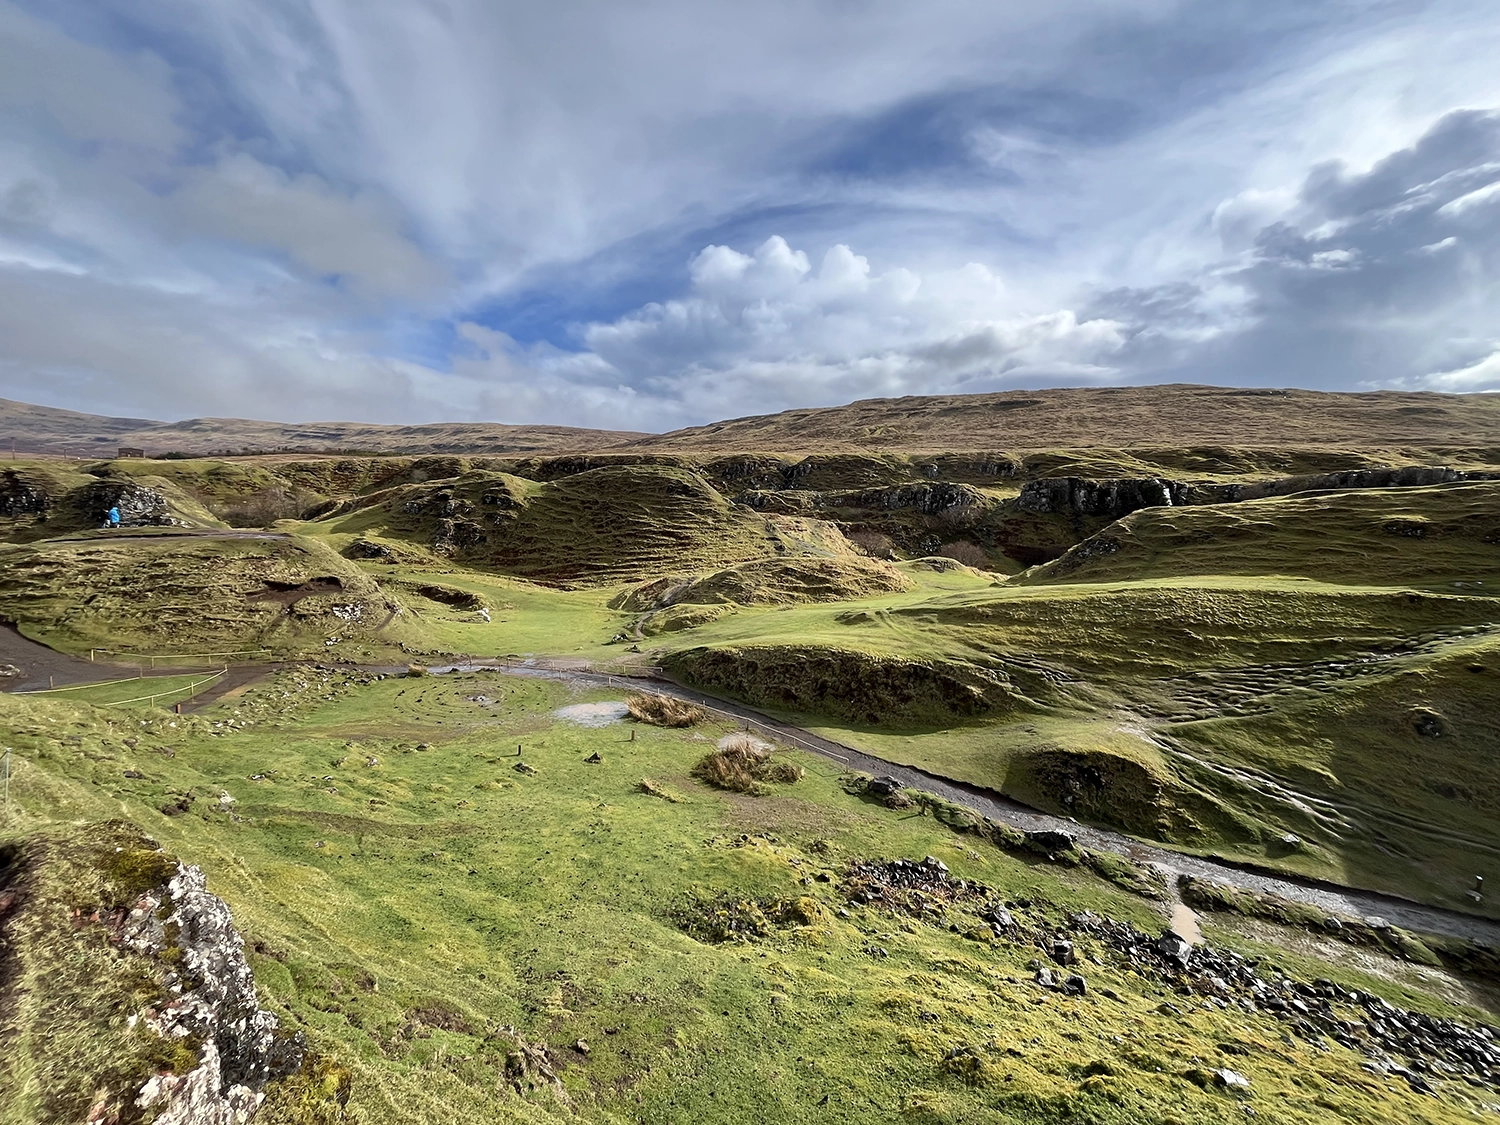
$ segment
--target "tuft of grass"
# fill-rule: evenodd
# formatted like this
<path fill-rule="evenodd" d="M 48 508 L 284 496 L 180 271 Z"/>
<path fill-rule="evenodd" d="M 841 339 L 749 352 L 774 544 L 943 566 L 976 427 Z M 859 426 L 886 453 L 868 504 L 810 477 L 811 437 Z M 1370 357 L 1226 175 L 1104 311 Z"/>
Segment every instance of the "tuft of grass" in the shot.
<path fill-rule="evenodd" d="M 638 785 L 638 790 L 643 793 L 666 801 L 673 804 L 679 803 L 684 799 L 681 794 L 669 787 L 651 778 L 642 778 Z"/>
<path fill-rule="evenodd" d="M 701 708 L 682 700 L 652 693 L 637 692 L 628 695 L 625 702 L 629 713 L 636 721 L 654 726 L 670 728 L 684 728 L 697 725 L 706 719 L 706 714 Z"/>
<path fill-rule="evenodd" d="M 752 795 L 763 795 L 769 791 L 764 783 L 791 784 L 801 780 L 804 774 L 803 768 L 788 760 L 775 758 L 773 746 L 746 732 L 734 732 L 720 739 L 717 748 L 694 765 L 693 776 L 717 788 Z"/>

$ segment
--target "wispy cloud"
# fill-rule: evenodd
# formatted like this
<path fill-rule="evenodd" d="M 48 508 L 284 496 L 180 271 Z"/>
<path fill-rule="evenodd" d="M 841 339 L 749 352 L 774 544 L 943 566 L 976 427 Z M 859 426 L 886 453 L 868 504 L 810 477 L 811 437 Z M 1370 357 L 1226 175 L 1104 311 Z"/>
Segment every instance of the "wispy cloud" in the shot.
<path fill-rule="evenodd" d="M 844 398 L 1064 382 L 1174 380 L 1493 389 L 1500 80 L 1492 66 L 1500 35 L 1486 3 L 1340 0 L 1325 4 L 1071 0 L 1031 7 L 960 1 L 733 5 L 661 0 L 636 5 L 320 0 L 0 0 L 0 394 L 93 409 L 176 416 L 211 412 L 384 419 L 479 417 L 653 427 Z"/>

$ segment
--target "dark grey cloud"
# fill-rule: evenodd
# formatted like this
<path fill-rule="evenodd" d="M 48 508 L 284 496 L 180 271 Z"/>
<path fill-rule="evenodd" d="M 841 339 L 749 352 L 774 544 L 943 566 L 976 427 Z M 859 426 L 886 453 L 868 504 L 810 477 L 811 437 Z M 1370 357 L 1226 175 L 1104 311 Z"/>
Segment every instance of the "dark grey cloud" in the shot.
<path fill-rule="evenodd" d="M 1129 327 L 1131 339 L 1117 361 L 1131 375 L 1335 388 L 1411 387 L 1452 390 L 1500 389 L 1500 378 L 1483 365 L 1500 350 L 1500 113 L 1466 109 L 1444 115 L 1412 145 L 1389 154 L 1361 173 L 1335 161 L 1312 168 L 1286 215 L 1260 228 L 1243 260 L 1225 262 L 1195 281 L 1106 292 L 1089 305 L 1089 315 L 1113 317 Z"/>

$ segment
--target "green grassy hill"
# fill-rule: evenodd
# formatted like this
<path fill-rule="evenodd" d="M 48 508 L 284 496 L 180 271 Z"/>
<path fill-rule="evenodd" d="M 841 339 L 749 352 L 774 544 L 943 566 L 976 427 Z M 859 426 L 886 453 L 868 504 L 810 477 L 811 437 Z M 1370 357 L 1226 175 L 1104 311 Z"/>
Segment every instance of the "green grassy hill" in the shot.
<path fill-rule="evenodd" d="M 1100 936 L 1102 919 L 1158 933 L 1166 910 L 1077 866 L 997 849 L 952 815 L 917 816 L 851 795 L 830 763 L 780 751 L 806 774 L 760 798 L 712 789 L 691 768 L 726 728 L 587 727 L 568 721 L 566 708 L 619 698 L 542 681 L 479 675 L 392 679 L 294 668 L 197 718 L 148 713 L 119 733 L 121 711 L 0 696 L 0 727 L 17 749 L 16 814 L 0 843 L 31 840 L 79 821 L 124 816 L 206 873 L 244 933 L 262 1002 L 309 1039 L 329 1086 L 272 1087 L 261 1120 L 393 1122 L 804 1122 L 1238 1123 L 1247 1117 L 1289 1125 L 1337 1120 L 1468 1121 L 1483 1094 L 1453 1081 L 1431 1098 L 1365 1068 L 1362 1052 L 1299 1035 L 1268 1011 L 1222 1002 L 1131 961 Z M 0 1122 L 54 1121 L 36 1105 L 88 1105 L 103 1058 L 118 1084 L 160 1059 L 144 1029 L 107 1017 L 111 977 L 51 977 L 48 996 L 71 1030 L 67 1041 L 47 1037 L 41 1011 L 0 1003 L 0 1030 L 13 1045 L 0 1064 Z M 1366 949 L 1355 960 L 1318 938 L 1276 937 L 1228 914 L 1203 919 L 1210 940 L 1250 957 L 1264 981 L 1321 979 L 1433 1015 L 1482 1018 L 1447 973 Z M 92 922 L 69 915 L 98 879 L 85 848 L 43 850 L 50 906 L 79 952 L 95 958 Z M 952 870 L 933 886 L 866 902 L 869 875 L 884 860 L 927 856 Z M 1085 980 L 1082 995 L 1037 985 L 1038 965 Z M 1212 1074 L 1222 1067 L 1249 1079 L 1244 1090 L 1226 1089 Z M 1064 933 L 1077 964 L 1062 967 L 1049 952 Z M 1008 928 L 995 931 L 979 916 L 1004 902 Z M 532 773 L 514 770 L 518 742 Z M 348 1081 L 341 1110 L 331 1079 Z"/>
<path fill-rule="evenodd" d="M 155 654 L 222 652 L 264 648 L 277 653 L 323 650 L 331 639 L 370 639 L 392 624 L 401 607 L 363 572 L 315 540 L 278 538 L 184 538 L 171 534 L 124 539 L 103 532 L 79 541 L 0 547 L 0 615 L 34 639 L 71 653 L 92 649 Z"/>
<path fill-rule="evenodd" d="M 596 469 L 543 484 L 507 474 L 472 472 L 440 484 L 402 486 L 352 502 L 308 531 L 333 537 L 360 535 L 412 542 L 465 565 L 553 583 L 579 581 L 604 585 L 686 568 L 721 566 L 772 554 L 854 555 L 854 549 L 833 525 L 814 520 L 763 516 L 731 503 L 702 477 L 688 470 L 653 466 L 623 466 Z"/>
<path fill-rule="evenodd" d="M 1309 493 L 1298 496 L 1199 507 L 1142 509 L 1071 549 L 1066 556 L 1022 576 L 1020 583 L 1089 582 L 1196 575 L 1288 575 L 1351 585 L 1416 585 L 1428 588 L 1455 584 L 1471 590 L 1489 586 L 1500 593 L 1500 483 L 1460 483 L 1433 487 Z"/>

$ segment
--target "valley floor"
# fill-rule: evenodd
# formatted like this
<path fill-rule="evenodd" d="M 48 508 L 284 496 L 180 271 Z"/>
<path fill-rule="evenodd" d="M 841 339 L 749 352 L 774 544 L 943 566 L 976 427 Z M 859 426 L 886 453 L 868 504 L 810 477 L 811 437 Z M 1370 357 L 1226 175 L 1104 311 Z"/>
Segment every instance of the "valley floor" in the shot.
<path fill-rule="evenodd" d="M 0 721 L 16 751 L 11 838 L 73 822 L 123 816 L 205 871 L 244 931 L 263 1000 L 353 1075 L 350 1108 L 362 1121 L 710 1121 L 1157 1122 L 1265 1121 L 1469 1121 L 1493 1093 L 1435 1070 L 1413 1082 L 1370 1064 L 1373 1047 L 1332 1042 L 1321 1025 L 1300 1030 L 1234 987 L 1218 993 L 1144 955 L 1124 953 L 1101 918 L 1139 927 L 1148 945 L 1167 924 L 1169 905 L 1121 889 L 1083 867 L 998 848 L 939 807 L 893 810 L 853 793 L 847 772 L 823 758 L 782 750 L 804 775 L 756 797 L 706 787 L 692 767 L 736 726 L 709 722 L 674 731 L 609 718 L 620 709 L 576 707 L 620 701 L 619 690 L 480 671 L 391 678 L 309 667 L 287 670 L 195 715 L 97 707 L 56 697 L 0 697 Z M 1215 913 L 1201 922 L 1213 948 L 1250 958 L 1247 981 L 1333 981 L 1331 1017 L 1365 1028 L 1357 995 L 1469 1024 L 1497 1006 L 1486 984 L 1381 952 L 1291 936 Z M 952 874 L 868 898 L 880 862 L 930 856 Z M 518 1043 L 545 1048 L 546 1066 L 520 1079 L 506 1066 Z M 265 1120 L 291 1118 L 272 1092 Z M 1225 1085 L 1218 1070 L 1246 1078 L 1249 1086 Z M 1005 928 L 979 917 L 1004 907 Z M 1082 992 L 1049 985 L 1077 975 Z"/>

